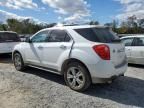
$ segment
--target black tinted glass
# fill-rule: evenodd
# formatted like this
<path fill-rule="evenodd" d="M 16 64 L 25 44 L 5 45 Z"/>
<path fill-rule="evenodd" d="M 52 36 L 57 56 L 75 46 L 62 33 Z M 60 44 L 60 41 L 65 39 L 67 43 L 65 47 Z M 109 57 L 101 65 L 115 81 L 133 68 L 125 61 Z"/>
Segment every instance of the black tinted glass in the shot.
<path fill-rule="evenodd" d="M 126 46 L 132 46 L 133 40 L 133 38 L 124 38 L 126 39 L 122 39 L 122 43 Z"/>
<path fill-rule="evenodd" d="M 51 33 L 49 40 L 49 42 L 66 42 L 70 41 L 70 38 L 67 33 L 63 30 L 53 30 Z"/>
<path fill-rule="evenodd" d="M 65 41 L 65 42 L 69 42 L 71 39 L 67 33 L 66 32 Z"/>
<path fill-rule="evenodd" d="M 43 31 L 39 33 L 34 36 L 31 40 L 32 43 L 35 43 L 46 42 L 48 38 L 48 31 Z"/>
<path fill-rule="evenodd" d="M 144 46 L 144 38 L 142 37 L 140 38 L 135 38 L 134 42 L 134 46 Z"/>
<path fill-rule="evenodd" d="M 88 40 L 95 42 L 110 43 L 115 41 L 116 43 L 116 40 L 120 40 L 117 36 L 108 29 L 106 28 L 85 28 L 83 29 L 75 29 L 75 31 Z"/>
<path fill-rule="evenodd" d="M 15 33 L 0 33 L 0 42 L 20 42 L 20 40 L 19 36 Z"/>

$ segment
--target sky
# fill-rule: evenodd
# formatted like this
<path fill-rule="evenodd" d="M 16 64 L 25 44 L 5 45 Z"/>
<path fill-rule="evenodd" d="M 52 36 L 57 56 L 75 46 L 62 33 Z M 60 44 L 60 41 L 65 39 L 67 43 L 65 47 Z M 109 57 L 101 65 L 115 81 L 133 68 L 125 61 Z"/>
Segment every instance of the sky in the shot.
<path fill-rule="evenodd" d="M 144 0 L 0 0 L 0 22 L 6 22 L 7 19 L 11 18 L 15 18 L 19 20 L 21 20 L 29 18 L 38 23 L 51 23 L 55 22 L 58 23 L 62 22 L 73 23 L 87 22 L 92 20 L 97 21 L 98 21 L 102 24 L 108 23 L 113 21 L 114 19 L 122 21 L 123 20 L 130 16 L 135 15 L 139 18 L 144 18 Z"/>

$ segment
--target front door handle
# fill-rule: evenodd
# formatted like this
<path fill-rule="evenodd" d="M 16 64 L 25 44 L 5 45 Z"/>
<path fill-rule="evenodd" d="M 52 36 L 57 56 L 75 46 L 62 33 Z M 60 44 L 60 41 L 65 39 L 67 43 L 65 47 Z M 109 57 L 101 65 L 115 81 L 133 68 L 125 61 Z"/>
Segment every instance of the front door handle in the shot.
<path fill-rule="evenodd" d="M 60 48 L 62 49 L 66 49 L 67 47 L 65 45 L 61 45 Z"/>

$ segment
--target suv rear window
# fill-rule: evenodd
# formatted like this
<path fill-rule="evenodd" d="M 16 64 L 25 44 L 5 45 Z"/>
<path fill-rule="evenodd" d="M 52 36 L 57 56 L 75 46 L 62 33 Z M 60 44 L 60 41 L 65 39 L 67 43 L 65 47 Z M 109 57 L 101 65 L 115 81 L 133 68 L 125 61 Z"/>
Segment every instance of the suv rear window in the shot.
<path fill-rule="evenodd" d="M 20 42 L 20 39 L 16 33 L 0 33 L 0 42 Z"/>
<path fill-rule="evenodd" d="M 120 40 L 118 36 L 116 36 L 113 32 L 112 34 L 112 30 L 111 32 L 108 28 L 85 28 L 81 29 L 75 29 L 76 32 L 88 40 L 95 42 L 109 43 L 116 42 L 120 42 Z"/>

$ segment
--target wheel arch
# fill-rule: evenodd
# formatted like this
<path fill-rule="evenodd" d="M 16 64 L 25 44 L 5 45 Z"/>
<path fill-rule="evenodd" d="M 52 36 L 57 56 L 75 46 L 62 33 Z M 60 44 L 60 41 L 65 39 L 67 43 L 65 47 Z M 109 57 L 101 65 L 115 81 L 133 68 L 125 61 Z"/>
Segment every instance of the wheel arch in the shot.
<path fill-rule="evenodd" d="M 17 53 L 19 53 L 22 57 L 22 53 L 21 55 L 20 51 L 16 50 L 14 51 L 13 51 L 12 55 L 12 59 L 13 61 L 14 54 Z"/>
<path fill-rule="evenodd" d="M 83 65 L 87 70 L 90 77 L 91 82 L 92 80 L 92 78 L 90 72 L 88 68 L 82 61 L 75 58 L 72 58 L 65 60 L 62 65 L 61 69 L 61 73 L 63 76 L 66 69 L 66 67 L 67 67 L 69 63 L 76 62 L 77 62 Z"/>

